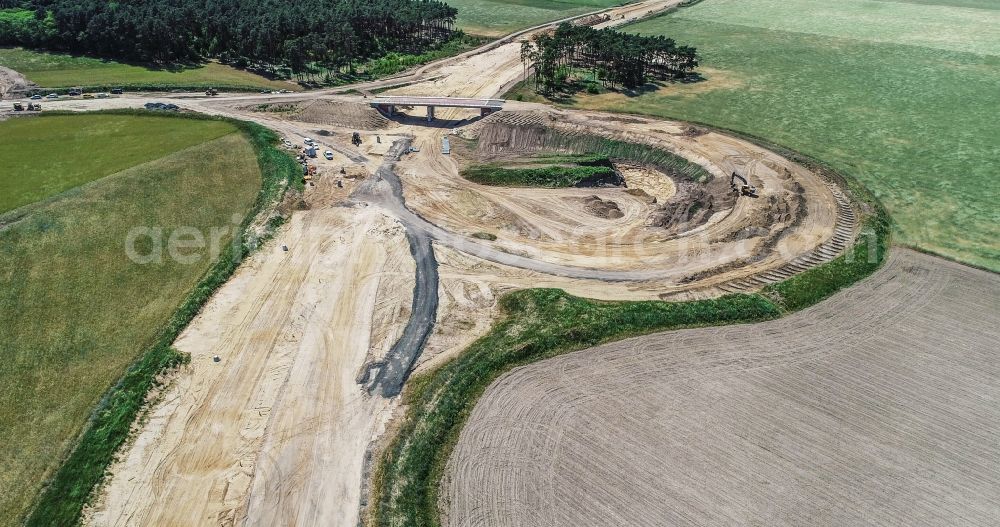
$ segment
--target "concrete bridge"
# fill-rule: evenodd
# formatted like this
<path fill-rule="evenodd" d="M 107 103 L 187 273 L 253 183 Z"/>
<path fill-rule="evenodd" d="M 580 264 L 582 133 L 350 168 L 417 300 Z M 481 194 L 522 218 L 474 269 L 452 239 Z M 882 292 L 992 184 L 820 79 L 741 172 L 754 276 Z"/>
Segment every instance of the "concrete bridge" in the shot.
<path fill-rule="evenodd" d="M 434 107 L 450 107 L 480 109 L 480 115 L 484 117 L 502 109 L 503 105 L 506 101 L 502 99 L 489 99 L 446 97 L 395 96 L 376 96 L 368 103 L 389 117 L 395 113 L 397 106 L 427 106 L 427 120 L 431 122 L 434 118 Z"/>

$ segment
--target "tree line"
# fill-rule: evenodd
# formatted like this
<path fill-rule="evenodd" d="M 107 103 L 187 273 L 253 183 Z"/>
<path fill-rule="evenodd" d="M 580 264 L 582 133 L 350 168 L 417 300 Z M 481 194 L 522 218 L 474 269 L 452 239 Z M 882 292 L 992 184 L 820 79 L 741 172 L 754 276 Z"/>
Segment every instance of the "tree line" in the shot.
<path fill-rule="evenodd" d="M 526 77 L 529 68 L 533 70 L 535 90 L 549 94 L 563 87 L 573 70 L 588 70 L 607 87 L 637 88 L 652 79 L 662 80 L 684 78 L 698 66 L 697 49 L 689 46 L 678 46 L 674 40 L 663 36 L 642 36 L 605 29 L 599 30 L 585 26 L 579 26 L 563 23 L 553 32 L 536 36 L 533 41 L 526 40 L 522 42 L 521 57 Z"/>
<path fill-rule="evenodd" d="M 301 72 L 312 64 L 332 69 L 350 68 L 356 62 L 391 52 L 420 53 L 454 36 L 456 9 L 438 0 L 205 0 L 0 0 L 10 27 L 0 35 L 0 43 L 88 54 L 131 61 L 171 64 L 214 58 L 241 65 L 268 69 L 280 66 Z"/>

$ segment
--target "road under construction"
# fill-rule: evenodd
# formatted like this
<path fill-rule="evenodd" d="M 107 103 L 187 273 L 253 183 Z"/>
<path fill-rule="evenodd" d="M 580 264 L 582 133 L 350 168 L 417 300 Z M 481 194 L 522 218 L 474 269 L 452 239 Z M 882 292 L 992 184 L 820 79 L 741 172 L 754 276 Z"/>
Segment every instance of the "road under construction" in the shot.
<path fill-rule="evenodd" d="M 306 93 L 205 96 L 201 94 L 127 95 L 116 99 L 53 101 L 45 109 L 78 111 L 139 107 L 150 102 L 169 102 L 189 111 L 258 122 L 297 145 L 308 137 L 334 158 L 316 160 L 317 171 L 271 242 L 247 260 L 174 344 L 192 356 L 191 365 L 174 375 L 113 467 L 110 478 L 85 515 L 87 525 L 188 524 L 357 524 L 375 449 L 398 413 L 400 392 L 411 373 L 446 361 L 488 330 L 498 311 L 497 299 L 509 290 L 555 286 L 577 295 L 600 299 L 694 299 L 755 290 L 835 259 L 862 236 L 859 210 L 843 183 L 746 140 L 681 122 L 572 110 L 498 98 L 523 77 L 519 40 L 553 27 L 545 23 L 469 52 L 380 81 Z M 694 182 L 657 166 L 622 158 L 613 161 L 625 185 L 587 188 L 512 188 L 474 184 L 460 176 L 463 168 L 476 163 L 502 164 L 550 153 L 581 153 L 602 140 L 681 157 L 709 175 Z M 651 0 L 605 10 L 605 28 L 674 7 L 680 0 Z M 374 98 L 358 94 L 380 89 Z"/>

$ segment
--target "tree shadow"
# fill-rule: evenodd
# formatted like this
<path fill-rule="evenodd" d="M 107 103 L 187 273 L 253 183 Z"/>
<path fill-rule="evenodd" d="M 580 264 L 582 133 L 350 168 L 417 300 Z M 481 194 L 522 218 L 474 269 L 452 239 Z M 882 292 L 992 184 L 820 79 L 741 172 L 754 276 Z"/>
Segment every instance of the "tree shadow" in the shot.
<path fill-rule="evenodd" d="M 632 98 L 655 92 L 670 85 L 683 85 L 699 83 L 708 80 L 699 73 L 692 73 L 679 78 L 653 80 L 635 88 L 615 87 L 609 87 L 595 81 L 579 79 L 575 79 L 568 81 L 555 91 L 548 93 L 536 92 L 547 100 L 559 104 L 571 105 L 576 103 L 581 94 L 597 95 L 606 94 L 620 94 L 627 97 Z"/>

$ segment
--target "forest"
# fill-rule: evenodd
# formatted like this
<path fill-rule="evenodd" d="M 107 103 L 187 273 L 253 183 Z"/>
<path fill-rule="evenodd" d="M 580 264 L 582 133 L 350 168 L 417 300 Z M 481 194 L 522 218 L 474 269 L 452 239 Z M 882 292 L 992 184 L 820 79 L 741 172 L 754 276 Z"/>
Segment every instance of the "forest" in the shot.
<path fill-rule="evenodd" d="M 298 73 L 313 64 L 331 69 L 352 68 L 355 62 L 391 53 L 420 53 L 439 45 L 457 34 L 454 25 L 457 10 L 437 0 L 270 0 L 133 0 L 125 2 L 102 0 L 0 0 L 0 45 L 17 45 L 125 60 L 168 65 L 214 58 L 243 67 L 273 71 L 279 68 Z"/>
<path fill-rule="evenodd" d="M 651 79 L 659 80 L 678 79 L 687 76 L 698 66 L 697 51 L 694 47 L 678 46 L 674 40 L 661 36 L 642 36 L 605 29 L 599 30 L 585 26 L 575 26 L 564 22 L 552 33 L 539 35 L 532 41 L 522 42 L 521 58 L 527 76 L 528 68 L 533 70 L 535 90 L 548 95 L 565 87 L 567 80 L 574 71 L 585 71 L 601 81 L 605 87 L 634 89 L 645 84 Z"/>

